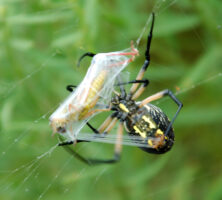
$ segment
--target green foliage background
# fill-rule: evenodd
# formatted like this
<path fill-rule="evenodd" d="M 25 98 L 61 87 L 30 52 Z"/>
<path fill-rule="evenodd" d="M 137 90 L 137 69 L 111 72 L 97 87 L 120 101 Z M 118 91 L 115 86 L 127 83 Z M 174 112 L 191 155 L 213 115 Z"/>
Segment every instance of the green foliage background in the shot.
<path fill-rule="evenodd" d="M 222 156 L 221 149 L 222 133 L 221 129 L 222 115 L 222 79 L 221 74 L 222 58 L 222 2 L 218 0 L 199 0 L 163 1 L 156 10 L 157 15 L 154 30 L 154 36 L 151 48 L 151 64 L 146 74 L 151 83 L 141 99 L 163 89 L 168 88 L 178 93 L 177 97 L 183 102 L 184 107 L 174 125 L 176 137 L 176 141 L 172 150 L 164 155 L 149 155 L 135 147 L 124 147 L 121 161 L 114 165 L 108 165 L 89 167 L 69 155 L 61 148 L 56 148 L 53 153 L 41 158 L 36 158 L 46 152 L 59 141 L 55 137 L 51 137 L 51 130 L 48 123 L 48 116 L 68 94 L 64 87 L 68 84 L 77 84 L 82 80 L 91 59 L 86 59 L 79 69 L 75 66 L 80 55 L 87 51 L 98 52 L 108 52 L 128 48 L 131 40 L 136 40 L 154 6 L 158 6 L 160 1 L 150 0 L 139 0 L 135 1 L 123 0 L 104 1 L 100 0 L 55 0 L 0 0 L 0 7 L 0 154 L 0 199 L 108 199 L 164 199 L 193 199 L 216 200 L 222 199 Z M 89 157 L 99 157 L 108 158 L 112 156 L 113 145 L 87 143 L 78 145 L 78 150 Z M 130 73 L 130 78 L 134 79 L 140 67 L 144 61 L 144 55 L 147 31 L 143 37 L 139 46 L 140 56 L 127 69 Z M 156 103 L 172 118 L 176 110 L 176 106 L 167 98 Z M 102 114 L 92 121 L 93 125 L 98 126 L 105 116 Z"/>

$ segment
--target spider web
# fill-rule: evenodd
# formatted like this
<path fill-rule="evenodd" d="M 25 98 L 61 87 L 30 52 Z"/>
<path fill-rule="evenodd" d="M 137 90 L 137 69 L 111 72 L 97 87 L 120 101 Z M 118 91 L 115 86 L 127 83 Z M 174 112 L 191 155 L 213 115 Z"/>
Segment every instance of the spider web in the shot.
<path fill-rule="evenodd" d="M 90 190 L 97 189 L 96 185 L 101 179 L 106 178 L 106 172 L 110 170 L 111 166 L 100 166 L 92 170 L 87 166 L 83 165 L 75 166 L 75 159 L 69 155 L 65 156 L 60 154 L 58 159 L 61 149 L 57 148 L 57 144 L 35 147 L 35 144 L 29 144 L 27 139 L 23 142 L 24 139 L 34 136 L 41 124 L 47 122 L 49 116 L 59 104 L 59 102 L 55 105 L 51 105 L 51 108 L 47 112 L 43 112 L 32 121 L 29 123 L 23 125 L 23 130 L 16 134 L 12 131 L 7 132 L 1 131 L 1 135 L 4 135 L 4 143 L 6 143 L 1 150 L 2 154 L 0 156 L 1 163 L 5 165 L 0 167 L 0 172 L 1 176 L 0 195 L 2 194 L 3 199 L 7 199 L 6 193 L 11 193 L 10 196 L 15 197 L 19 197 L 23 193 L 28 196 L 32 193 L 33 195 L 33 185 L 30 184 L 38 185 L 38 183 L 44 176 L 47 171 L 45 170 L 45 166 L 50 167 L 54 172 L 50 179 L 45 180 L 45 185 L 36 188 L 37 192 L 34 195 L 36 199 L 47 198 L 47 195 L 53 191 L 49 191 L 56 188 L 61 180 L 67 186 L 61 189 L 61 194 L 69 196 L 74 186 L 72 180 L 81 181 L 91 176 L 97 177 L 91 181 Z M 26 75 L 15 83 L 1 82 L 1 92 L 0 94 L 1 104 L 5 101 L 10 101 L 14 94 L 20 91 L 27 86 L 30 82 L 35 81 L 35 77 L 40 73 L 51 73 L 48 65 L 57 55 L 63 54 L 62 50 L 56 50 L 47 54 L 45 60 Z M 188 93 L 194 91 L 204 85 L 209 84 L 220 79 L 222 75 L 221 71 L 215 71 L 207 77 L 197 79 L 197 82 L 191 83 L 181 83 L 182 87 L 177 90 L 176 94 L 179 97 Z M 171 0 L 159 1 L 161 0 L 155 2 L 152 11 L 157 14 L 157 18 L 168 9 L 178 2 L 176 0 L 170 1 Z M 15 153 L 16 146 L 21 148 L 24 153 L 25 154 L 28 149 L 33 149 L 36 155 L 33 155 L 31 159 L 18 158 L 14 154 L 13 158 L 9 158 Z M 150 24 L 151 18 L 150 15 L 136 42 L 139 47 L 143 36 L 147 34 L 147 30 Z M 51 14 L 63 10 L 68 10 L 77 4 L 67 4 L 59 9 L 53 9 L 47 12 Z M 78 20 L 74 19 L 73 26 L 68 26 L 61 30 L 55 33 L 56 34 L 65 32 L 77 25 Z M 198 33 L 194 33 L 202 44 L 204 49 L 206 47 Z M 97 157 L 100 152 L 101 148 L 99 148 L 93 153 L 93 157 Z M 84 152 L 84 149 L 87 144 L 83 144 L 78 150 L 78 152 Z M 10 108 L 10 104 L 2 110 L 2 116 Z M 155 103 L 157 104 L 161 104 L 169 99 L 163 99 Z M 54 140 L 56 139 L 51 139 L 50 134 L 45 135 L 46 140 Z M 158 68 L 157 63 L 151 63 L 154 67 Z M 208 176 L 212 176 L 212 171 L 205 175 Z M 187 181 L 199 181 L 198 179 L 191 179 Z M 150 193 L 149 196 L 155 196 L 155 193 Z M 180 184 L 182 185 L 186 185 L 185 181 Z M 168 190 L 171 188 L 165 187 L 164 190 Z M 41 16 L 41 11 L 36 16 Z M 52 131 L 48 128 L 48 133 Z M 175 86 L 171 84 L 171 88 Z M 56 160 L 60 160 L 58 164 Z M 159 194 L 163 191 L 159 190 Z M 6 119 L 1 122 L 4 123 Z"/>

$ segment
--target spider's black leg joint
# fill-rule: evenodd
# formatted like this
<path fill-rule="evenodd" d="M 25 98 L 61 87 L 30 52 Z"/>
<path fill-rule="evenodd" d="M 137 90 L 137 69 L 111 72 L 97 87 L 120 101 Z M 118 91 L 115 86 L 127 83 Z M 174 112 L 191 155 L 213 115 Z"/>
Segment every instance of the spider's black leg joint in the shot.
<path fill-rule="evenodd" d="M 101 134 L 105 135 L 106 133 L 107 132 L 101 133 L 88 122 L 86 123 L 89 128 L 96 134 Z M 113 119 L 117 114 L 117 112 L 115 112 L 111 115 L 112 117 Z"/>
<path fill-rule="evenodd" d="M 59 146 L 63 146 L 67 152 L 68 152 L 81 161 L 90 166 L 100 164 L 109 164 L 118 162 L 120 158 L 120 152 L 117 150 L 115 151 L 113 159 L 105 160 L 95 159 L 91 159 L 85 158 L 68 146 L 69 145 L 75 143 L 72 141 L 68 141 L 70 142 L 63 142 L 57 145 Z M 98 132 L 99 133 L 93 126 L 88 123 L 86 124 L 96 133 Z M 96 134 L 95 135 L 95 137 L 101 137 L 105 136 L 106 132 L 105 132 L 100 135 Z M 118 112 L 114 112 L 111 116 L 113 118 L 117 116 Z M 88 142 L 90 141 L 82 140 L 77 140 L 76 143 L 83 142 Z"/>
<path fill-rule="evenodd" d="M 116 84 L 116 86 L 130 84 L 143 83 L 143 87 L 147 87 L 149 84 L 149 80 L 147 79 L 143 79 L 141 80 L 134 80 L 127 82 L 120 83 Z M 131 99 L 132 95 L 130 92 L 129 94 L 127 94 L 126 100 L 127 100 Z"/>
<path fill-rule="evenodd" d="M 77 65 L 79 68 L 81 60 L 85 57 L 87 57 L 85 56 L 93 57 L 97 54 L 90 52 L 88 52 L 84 54 L 79 58 Z"/>
<path fill-rule="evenodd" d="M 110 164 L 118 162 L 120 159 L 120 154 L 116 152 L 114 155 L 113 159 L 107 160 L 92 159 L 89 159 L 87 160 L 89 164 L 90 162 L 90 165 L 106 164 Z"/>
<path fill-rule="evenodd" d="M 74 88 L 78 87 L 74 85 L 67 85 L 66 88 L 66 90 L 70 91 L 68 92 L 73 92 L 73 88 Z"/>
<path fill-rule="evenodd" d="M 89 159 L 85 158 L 76 152 L 68 146 L 66 145 L 73 144 L 73 142 L 63 142 L 65 143 L 61 143 L 57 146 L 63 146 L 65 150 L 81 161 L 91 166 L 91 165 L 104 164 L 116 163 L 117 162 L 120 160 L 120 153 L 116 152 L 115 151 L 114 157 L 113 159 L 107 160 L 91 159 Z M 78 143 L 83 141 L 77 141 Z"/>
<path fill-rule="evenodd" d="M 88 122 L 86 123 L 89 128 L 96 134 L 99 134 L 99 131 L 95 128 Z"/>
<path fill-rule="evenodd" d="M 124 82 L 116 84 L 115 86 L 125 85 L 129 84 L 142 83 L 143 83 L 144 88 L 145 87 L 149 84 L 149 80 L 147 79 L 143 79 L 141 80 L 133 80 L 128 82 Z"/>
<path fill-rule="evenodd" d="M 144 82 L 143 87 L 147 87 L 149 84 L 149 80 L 148 79 L 144 79 Z"/>
<path fill-rule="evenodd" d="M 110 164 L 118 162 L 120 160 L 120 156 L 121 150 L 120 148 L 115 148 L 115 150 L 114 155 L 112 159 L 105 160 L 101 159 L 84 159 L 87 160 L 87 164 L 91 165 L 106 164 Z M 120 120 L 121 123 L 123 123 L 123 120 Z"/>
<path fill-rule="evenodd" d="M 183 105 L 170 90 L 166 89 L 168 90 L 165 90 L 163 94 L 164 96 L 167 95 L 178 105 L 178 108 L 175 114 L 168 127 L 165 133 L 165 135 L 168 135 L 170 128 L 171 130 L 172 125 L 174 122 L 180 111 L 183 106 Z"/>
<path fill-rule="evenodd" d="M 121 144 L 122 140 L 117 139 L 117 142 L 115 148 L 114 154 L 112 159 L 104 160 L 100 160 L 94 159 L 96 160 L 90 160 L 90 161 L 92 165 L 101 164 L 108 164 L 115 163 L 119 161 L 121 156 L 120 157 L 121 153 L 121 146 L 119 146 L 123 144 Z M 122 130 L 124 129 L 118 129 L 117 137 L 121 135 L 122 135 Z M 120 122 L 123 127 L 123 125 L 124 119 L 120 119 Z"/>
<path fill-rule="evenodd" d="M 91 160 L 88 160 L 76 152 L 68 146 L 63 146 L 64 149 L 69 153 L 79 160 L 90 166 L 91 165 L 92 165 L 90 161 Z"/>
<path fill-rule="evenodd" d="M 57 145 L 59 146 L 63 146 L 70 145 L 74 143 L 73 141 L 64 141 L 66 142 L 62 142 Z"/>

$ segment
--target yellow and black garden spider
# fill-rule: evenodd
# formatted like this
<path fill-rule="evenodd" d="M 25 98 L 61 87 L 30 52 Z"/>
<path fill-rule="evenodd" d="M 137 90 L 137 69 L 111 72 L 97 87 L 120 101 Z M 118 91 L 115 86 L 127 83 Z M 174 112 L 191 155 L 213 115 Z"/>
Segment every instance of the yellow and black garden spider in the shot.
<path fill-rule="evenodd" d="M 59 146 L 63 146 L 75 156 L 84 162 L 90 165 L 106 163 L 114 163 L 119 160 L 122 147 L 121 140 L 124 128 L 132 139 L 133 141 L 135 137 L 140 138 L 140 142 L 144 145 L 141 149 L 149 153 L 160 154 L 164 153 L 170 150 L 174 143 L 174 134 L 172 126 L 177 116 L 183 105 L 175 96 L 171 91 L 167 89 L 157 93 L 139 102 L 134 101 L 142 94 L 149 83 L 148 80 L 143 78 L 146 71 L 150 63 L 150 49 L 155 17 L 153 12 L 152 17 L 152 22 L 149 34 L 147 40 L 147 45 L 145 55 L 145 61 L 135 80 L 127 82 L 121 82 L 119 79 L 117 85 L 120 89 L 120 93 L 116 92 L 109 105 L 107 111 L 114 111 L 103 123 L 97 130 L 92 125 L 87 122 L 87 124 L 95 134 L 95 137 L 102 134 L 104 136 L 109 133 L 118 121 L 120 122 L 117 132 L 117 140 L 115 145 L 114 158 L 106 160 L 92 159 L 86 159 L 65 146 L 73 143 L 73 141 L 60 143 Z M 167 95 L 178 105 L 178 109 L 171 122 L 161 109 L 149 103 L 153 101 L 161 98 Z M 86 56 L 94 57 L 96 54 L 89 52 L 81 56 L 80 60 Z M 127 84 L 133 84 L 128 94 L 126 92 L 124 86 Z M 70 85 L 66 87 L 70 92 L 74 86 Z M 74 143 L 83 142 L 87 142 L 87 140 L 78 140 Z"/>

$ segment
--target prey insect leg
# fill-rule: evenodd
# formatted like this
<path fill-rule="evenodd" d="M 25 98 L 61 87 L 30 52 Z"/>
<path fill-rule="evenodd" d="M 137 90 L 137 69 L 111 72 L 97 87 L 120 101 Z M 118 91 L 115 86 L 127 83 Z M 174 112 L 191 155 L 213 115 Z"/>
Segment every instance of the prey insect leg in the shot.
<path fill-rule="evenodd" d="M 86 52 L 88 53 L 85 53 L 80 57 L 78 61 L 77 66 L 80 66 L 80 63 L 84 57 L 89 56 L 89 57 L 93 57 L 97 54 L 90 52 Z"/>
<path fill-rule="evenodd" d="M 68 92 L 73 92 L 74 88 L 78 87 L 74 85 L 67 85 L 66 88 L 66 90 L 70 91 Z"/>

